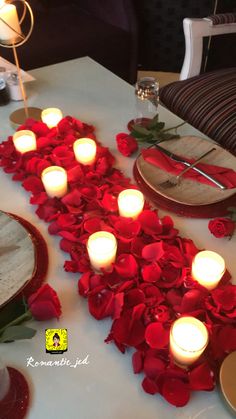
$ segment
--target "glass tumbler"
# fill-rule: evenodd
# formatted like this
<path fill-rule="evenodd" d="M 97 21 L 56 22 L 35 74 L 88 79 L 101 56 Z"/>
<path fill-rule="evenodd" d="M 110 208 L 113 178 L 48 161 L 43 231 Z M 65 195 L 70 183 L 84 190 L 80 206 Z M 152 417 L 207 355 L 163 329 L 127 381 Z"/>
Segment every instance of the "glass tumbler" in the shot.
<path fill-rule="evenodd" d="M 143 77 L 137 82 L 135 87 L 136 107 L 136 117 L 135 122 L 136 124 L 145 125 L 145 121 L 152 119 L 157 113 L 158 109 L 159 95 L 159 84 L 154 77 Z"/>

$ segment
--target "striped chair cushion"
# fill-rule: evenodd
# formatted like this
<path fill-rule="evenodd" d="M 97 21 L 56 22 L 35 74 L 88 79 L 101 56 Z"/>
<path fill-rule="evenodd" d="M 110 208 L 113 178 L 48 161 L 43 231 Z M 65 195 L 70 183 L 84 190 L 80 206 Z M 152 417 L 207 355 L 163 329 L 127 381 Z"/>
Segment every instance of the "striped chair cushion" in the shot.
<path fill-rule="evenodd" d="M 204 19 L 211 21 L 212 26 L 224 24 L 236 23 L 236 13 L 223 13 L 221 14 L 211 15 Z"/>
<path fill-rule="evenodd" d="M 219 70 L 196 76 L 186 80 L 174 82 L 165 86 L 160 89 L 160 102 L 174 113 L 214 140 L 227 149 L 236 154 L 236 68 Z"/>

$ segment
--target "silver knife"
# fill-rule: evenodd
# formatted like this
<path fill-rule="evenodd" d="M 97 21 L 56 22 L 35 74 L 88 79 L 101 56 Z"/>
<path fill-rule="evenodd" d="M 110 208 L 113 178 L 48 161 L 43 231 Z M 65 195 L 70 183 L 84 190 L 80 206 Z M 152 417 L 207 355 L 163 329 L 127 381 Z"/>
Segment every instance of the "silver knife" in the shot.
<path fill-rule="evenodd" d="M 181 163 L 188 167 L 192 164 L 188 162 L 179 156 L 172 152 L 156 144 L 153 145 L 158 149 L 164 154 L 171 158 L 173 160 Z M 210 175 L 209 175 L 204 171 L 200 169 L 197 167 L 193 167 L 192 169 L 199 173 L 206 178 L 223 190 L 227 189 L 225 185 L 220 182 Z"/>

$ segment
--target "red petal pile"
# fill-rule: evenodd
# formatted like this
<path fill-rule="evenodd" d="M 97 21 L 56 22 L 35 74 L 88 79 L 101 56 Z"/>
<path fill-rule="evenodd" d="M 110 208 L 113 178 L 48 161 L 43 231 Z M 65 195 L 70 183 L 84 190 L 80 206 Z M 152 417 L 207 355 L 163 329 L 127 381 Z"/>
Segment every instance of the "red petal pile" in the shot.
<path fill-rule="evenodd" d="M 58 235 L 61 239 L 60 248 L 69 254 L 69 258 L 64 264 L 64 269 L 69 272 L 82 272 L 78 285 L 79 294 L 88 299 L 89 313 L 99 320 L 109 316 L 112 320 L 111 330 L 105 342 L 113 342 L 122 353 L 129 347 L 134 348 L 133 361 L 134 373 L 144 373 L 142 388 L 149 394 L 159 394 L 174 406 L 184 406 L 189 400 L 191 391 L 212 390 L 220 364 L 229 352 L 236 350 L 236 286 L 230 283 L 230 276 L 227 271 L 216 289 L 209 291 L 199 285 L 191 277 L 191 263 L 198 250 L 191 240 L 180 237 L 169 216 L 160 219 L 157 211 L 151 209 L 147 203 L 136 221 L 119 216 L 117 198 L 120 191 L 127 188 L 135 187 L 121 172 L 113 167 L 114 159 L 109 150 L 97 142 L 97 154 L 95 162 L 89 166 L 84 166 L 76 162 L 73 151 L 73 144 L 76 139 L 83 137 L 95 138 L 94 127 L 69 116 L 62 119 L 56 128 L 49 129 L 45 124 L 29 120 L 18 129 L 30 129 L 36 134 L 37 150 L 22 155 L 15 150 L 11 137 L 0 145 L 0 164 L 6 172 L 13 174 L 13 180 L 21 181 L 24 188 L 31 193 L 30 203 L 37 206 L 36 212 L 39 217 L 49 223 L 49 233 Z M 174 320 L 185 314 L 195 316 L 205 323 L 209 331 L 209 344 L 207 350 L 197 362 L 185 370 L 175 365 L 169 350 L 169 330 Z M 118 242 L 117 258 L 109 272 L 104 272 L 99 275 L 95 274 L 91 268 L 86 248 L 86 243 L 89 235 L 99 230 L 111 231 L 116 237 Z M 47 197 L 39 176 L 44 168 L 55 164 L 66 168 L 68 175 L 68 193 L 61 199 Z M 133 137 L 120 134 L 117 138 L 118 147 L 123 154 L 129 155 L 137 149 Z"/>

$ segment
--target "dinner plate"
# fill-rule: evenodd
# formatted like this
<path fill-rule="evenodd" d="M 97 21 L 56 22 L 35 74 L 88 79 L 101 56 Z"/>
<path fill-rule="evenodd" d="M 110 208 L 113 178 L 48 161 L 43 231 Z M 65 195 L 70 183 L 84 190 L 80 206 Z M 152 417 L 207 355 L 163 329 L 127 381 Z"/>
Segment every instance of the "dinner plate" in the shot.
<path fill-rule="evenodd" d="M 166 189 L 162 188 L 160 184 L 168 180 L 171 175 L 167 172 L 149 163 L 143 159 L 142 155 L 140 155 L 136 162 L 137 169 L 140 175 L 148 186 L 160 195 L 168 199 L 177 203 L 194 206 L 208 205 L 223 201 L 232 196 L 236 193 L 236 188 L 222 190 L 216 187 L 205 184 L 186 178 L 182 178 L 180 184 L 177 186 Z M 186 136 L 176 140 L 166 141 L 161 143 L 162 147 L 178 155 L 188 158 L 197 158 L 202 154 L 206 152 L 212 147 L 212 143 L 205 139 L 194 136 Z M 229 152 L 218 145 L 214 144 L 215 150 L 208 156 L 203 159 L 204 163 L 230 168 L 234 170 L 236 169 L 236 158 Z"/>
<path fill-rule="evenodd" d="M 35 247 L 30 234 L 28 232 L 21 224 L 10 215 L 0 211 L 0 307 L 4 305 L 21 291 L 26 286 L 33 276 L 36 268 L 35 255 Z"/>

